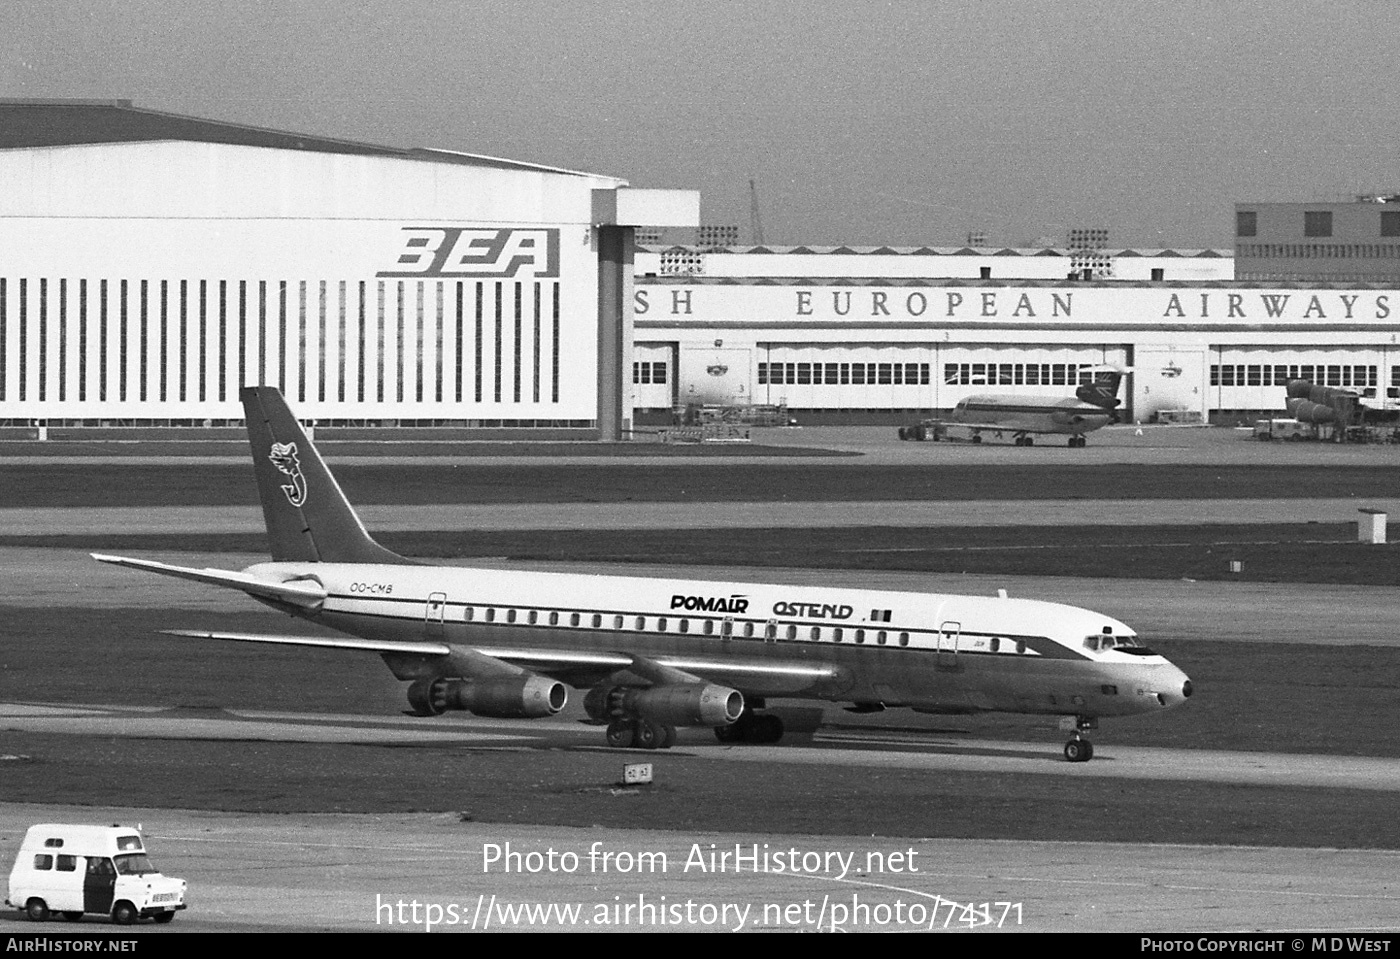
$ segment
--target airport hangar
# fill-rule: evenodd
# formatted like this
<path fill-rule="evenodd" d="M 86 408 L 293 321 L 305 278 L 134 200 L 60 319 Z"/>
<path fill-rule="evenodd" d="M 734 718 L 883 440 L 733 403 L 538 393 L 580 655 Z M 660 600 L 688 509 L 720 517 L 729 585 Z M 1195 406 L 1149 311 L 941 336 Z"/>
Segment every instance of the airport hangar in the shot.
<path fill-rule="evenodd" d="M 240 385 L 278 385 L 304 417 L 334 424 L 463 425 L 564 430 L 616 440 L 630 431 L 631 276 L 635 225 L 698 226 L 699 196 L 695 191 L 634 189 L 618 178 L 442 150 L 393 148 L 179 116 L 136 108 L 128 101 L 0 101 L 0 425 L 241 425 Z"/>
<path fill-rule="evenodd" d="M 691 190 L 634 190 L 617 178 L 450 151 L 386 147 L 164 114 L 119 101 L 0 101 L 0 425 L 238 425 L 240 384 L 277 384 L 305 417 L 326 424 L 523 428 L 613 439 L 627 436 L 633 419 L 661 422 L 684 403 L 784 403 L 806 422 L 894 422 L 991 388 L 1054 397 L 1067 395 L 1089 365 L 1131 366 L 1126 416 L 1146 421 L 1161 413 L 1221 419 L 1283 409 L 1284 381 L 1295 376 L 1381 395 L 1400 391 L 1395 279 L 1234 279 L 1235 250 L 660 248 L 634 252 L 634 227 L 697 227 L 700 197 Z"/>
<path fill-rule="evenodd" d="M 1110 364 L 1132 369 L 1123 393 L 1127 421 L 1230 422 L 1284 410 L 1287 379 L 1304 378 L 1395 402 L 1400 393 L 1400 278 L 1340 281 L 1295 275 L 1283 280 L 1235 280 L 1233 250 L 1117 250 L 945 248 L 644 247 L 637 257 L 634 388 L 638 423 L 655 422 L 675 403 L 784 403 L 801 424 L 904 422 L 924 411 L 949 410 L 964 396 L 997 391 L 1054 398 L 1070 395 L 1092 366 Z"/>

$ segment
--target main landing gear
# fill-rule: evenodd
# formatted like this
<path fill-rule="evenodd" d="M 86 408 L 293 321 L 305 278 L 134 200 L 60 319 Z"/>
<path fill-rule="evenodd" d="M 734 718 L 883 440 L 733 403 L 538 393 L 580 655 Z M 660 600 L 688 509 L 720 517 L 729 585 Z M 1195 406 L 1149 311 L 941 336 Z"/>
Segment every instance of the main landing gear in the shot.
<path fill-rule="evenodd" d="M 1083 448 L 1087 446 L 1087 438 L 1082 434 L 1077 434 L 1069 437 L 1067 446 L 1070 448 Z"/>
<path fill-rule="evenodd" d="M 664 749 L 672 747 L 676 738 L 676 730 L 674 726 L 658 723 L 643 719 L 617 719 L 608 724 L 606 732 L 606 740 L 609 747 L 620 748 Z"/>
<path fill-rule="evenodd" d="M 1097 721 L 1091 718 L 1079 717 L 1074 717 L 1067 720 L 1072 724 L 1074 730 L 1072 739 L 1067 742 L 1064 747 L 1064 753 L 1066 760 L 1073 763 L 1088 762 L 1093 756 L 1093 744 L 1084 736 L 1089 730 L 1097 727 Z"/>
<path fill-rule="evenodd" d="M 1014 442 L 1016 446 L 1030 446 L 1034 445 L 1034 436 L 1028 435 L 1019 435 L 1015 437 Z"/>
<path fill-rule="evenodd" d="M 739 743 L 760 744 L 772 744 L 780 741 L 784 733 L 784 724 L 779 716 L 771 714 L 758 714 L 746 708 L 738 720 L 732 724 L 715 728 L 715 735 L 719 742 L 727 744 Z"/>

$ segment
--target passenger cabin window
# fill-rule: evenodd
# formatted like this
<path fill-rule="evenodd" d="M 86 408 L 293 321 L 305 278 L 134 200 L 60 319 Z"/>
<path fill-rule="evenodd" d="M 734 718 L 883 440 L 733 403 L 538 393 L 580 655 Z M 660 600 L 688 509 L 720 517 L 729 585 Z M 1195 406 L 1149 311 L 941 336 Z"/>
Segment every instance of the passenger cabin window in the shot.
<path fill-rule="evenodd" d="M 581 617 L 579 613 L 572 613 L 570 617 L 570 626 L 578 626 L 581 621 Z"/>
<path fill-rule="evenodd" d="M 507 612 L 507 623 L 515 623 L 517 618 L 517 610 L 513 609 L 509 609 Z"/>
<path fill-rule="evenodd" d="M 624 626 L 624 617 L 620 615 L 616 615 L 614 621 L 614 629 L 621 630 Z"/>
<path fill-rule="evenodd" d="M 745 637 L 750 638 L 754 637 L 755 625 L 753 622 L 744 622 L 744 629 L 743 633 Z"/>
<path fill-rule="evenodd" d="M 488 608 L 486 611 L 486 621 L 489 623 L 494 622 L 496 610 L 493 608 Z"/>
<path fill-rule="evenodd" d="M 470 606 L 466 606 L 464 609 L 464 621 L 469 622 L 473 621 L 474 615 L 474 608 Z"/>
<path fill-rule="evenodd" d="M 557 625 L 559 621 L 559 613 L 556 611 L 551 611 L 549 615 L 549 625 Z"/>
<path fill-rule="evenodd" d="M 593 614 L 591 621 L 593 627 L 597 628 L 601 627 L 602 623 L 602 616 L 599 614 Z"/>
<path fill-rule="evenodd" d="M 901 632 L 899 635 L 899 646 L 909 646 L 909 633 L 905 632 Z"/>
<path fill-rule="evenodd" d="M 641 631 L 645 629 L 645 617 L 639 615 L 635 620 L 635 630 Z"/>
<path fill-rule="evenodd" d="M 833 641 L 839 643 L 843 641 L 844 631 L 843 629 L 838 627 L 833 629 Z"/>
<path fill-rule="evenodd" d="M 530 610 L 528 616 L 528 623 L 532 625 L 536 624 L 538 620 L 538 611 L 534 610 Z"/>
<path fill-rule="evenodd" d="M 657 619 L 657 632 L 665 632 L 667 628 L 667 619 L 663 617 Z"/>
<path fill-rule="evenodd" d="M 678 628 L 681 633 L 685 633 L 689 632 L 690 620 L 686 619 L 682 619 L 678 621 Z"/>
<path fill-rule="evenodd" d="M 855 642 L 862 645 L 865 641 L 865 631 L 862 629 L 857 629 L 855 635 Z"/>

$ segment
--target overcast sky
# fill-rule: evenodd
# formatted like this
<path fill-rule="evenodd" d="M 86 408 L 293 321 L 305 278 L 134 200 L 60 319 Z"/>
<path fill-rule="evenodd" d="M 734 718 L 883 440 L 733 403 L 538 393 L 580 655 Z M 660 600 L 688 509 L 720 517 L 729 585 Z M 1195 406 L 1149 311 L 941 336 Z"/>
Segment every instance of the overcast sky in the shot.
<path fill-rule="evenodd" d="M 398 146 L 429 146 L 502 156 L 625 177 L 635 186 L 699 189 L 704 222 L 737 224 L 749 240 L 749 179 L 755 179 L 768 243 L 949 245 L 980 229 L 993 244 L 1020 245 L 1079 226 L 1107 226 L 1112 246 L 1229 247 L 1235 202 L 1340 199 L 1359 192 L 1400 191 L 1400 73 L 1395 54 L 1400 14 L 1397 0 L 979 0 L 748 2 L 682 0 L 242 0 L 3 0 L 0 4 L 0 97 L 128 98 L 151 109 Z"/>

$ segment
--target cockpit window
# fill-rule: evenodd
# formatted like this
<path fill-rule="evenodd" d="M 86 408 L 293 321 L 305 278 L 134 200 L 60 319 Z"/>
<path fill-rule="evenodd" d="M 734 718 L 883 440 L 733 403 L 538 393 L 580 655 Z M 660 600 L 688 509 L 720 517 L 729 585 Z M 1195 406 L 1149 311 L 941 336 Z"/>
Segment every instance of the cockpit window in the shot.
<path fill-rule="evenodd" d="M 1083 643 L 1084 647 L 1092 651 L 1104 651 L 1112 649 L 1128 649 L 1141 650 L 1143 645 L 1136 636 L 1103 634 L 1087 636 Z"/>

